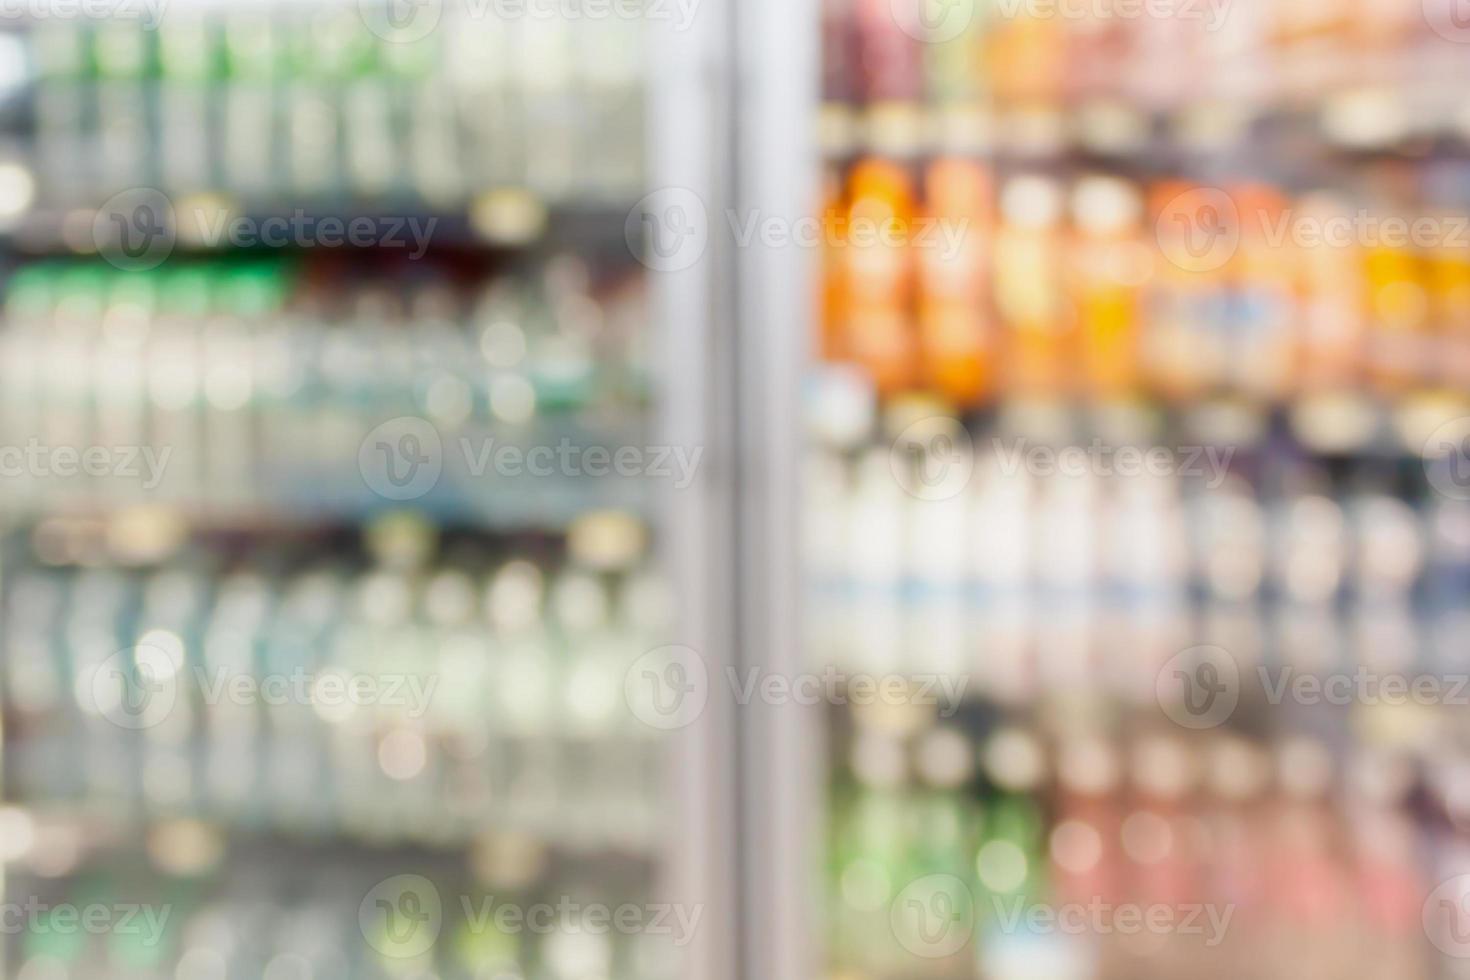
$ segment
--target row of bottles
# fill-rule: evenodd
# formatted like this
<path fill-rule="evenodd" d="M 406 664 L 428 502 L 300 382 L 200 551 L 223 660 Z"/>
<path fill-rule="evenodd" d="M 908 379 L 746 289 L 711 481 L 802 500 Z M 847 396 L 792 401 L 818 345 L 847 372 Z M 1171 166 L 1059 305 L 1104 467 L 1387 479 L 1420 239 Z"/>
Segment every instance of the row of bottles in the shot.
<path fill-rule="evenodd" d="M 1470 68 L 1470 60 L 1461 46 L 1469 37 L 1450 0 L 1322 2 L 1318 0 L 1235 0 L 1225 3 L 1166 0 L 1138 4 L 1073 0 L 961 0 L 942 4 L 924 0 L 824 0 L 824 97 L 832 103 L 892 105 L 925 101 L 943 106 L 990 105 L 1033 112 L 1097 102 L 1163 112 L 1205 104 L 1222 111 L 1315 99 L 1353 86 L 1402 85 L 1418 80 L 1447 83 Z"/>
<path fill-rule="evenodd" d="M 996 174 L 988 166 L 966 158 L 942 158 L 922 168 L 873 158 L 829 178 L 824 218 L 822 348 L 827 359 L 858 364 L 869 373 L 883 395 L 922 389 L 967 407 L 1013 396 L 1114 398 L 1145 395 L 1180 402 L 1228 392 L 1264 402 L 1318 392 L 1367 389 L 1391 398 L 1411 391 L 1470 385 L 1470 225 L 1465 214 L 1470 171 L 1455 163 L 1431 169 L 1421 183 L 1397 169 L 1374 172 L 1357 191 L 1296 193 L 1260 182 L 1214 187 L 1169 180 L 1149 182 L 1084 174 L 1069 182 L 1039 171 Z"/>
<path fill-rule="evenodd" d="M 451 870 L 434 861 L 424 872 L 381 879 L 370 869 L 326 854 L 241 854 L 248 865 L 223 874 L 216 866 L 173 877 L 147 878 L 134 864 L 116 860 L 56 877 L 23 876 L 8 889 L 18 909 L 36 908 L 11 934 L 8 958 L 15 976 L 32 980 L 113 976 L 142 980 L 231 976 L 389 978 L 420 970 L 450 980 L 496 977 L 506 980 L 613 980 L 668 977 L 684 932 L 704 925 L 693 911 L 654 901 L 646 865 L 606 862 L 574 872 L 532 842 L 488 834 L 467 857 L 468 869 Z M 65 917 L 80 912 L 95 916 L 85 930 Z M 622 927 L 612 927 L 611 912 L 623 908 Z M 176 855 L 190 845 L 167 844 Z"/>
<path fill-rule="evenodd" d="M 1454 498 L 1438 493 L 1417 461 L 1312 461 L 1287 446 L 1259 449 L 1114 447 L 1103 444 L 1061 446 L 997 435 L 968 454 L 933 453 L 917 460 L 902 447 L 870 449 L 856 456 L 828 451 L 812 458 L 807 472 L 808 638 L 814 660 L 855 670 L 969 676 L 974 694 L 1028 702 L 1045 691 L 1100 687 L 1132 699 L 1152 700 L 1157 673 L 1176 652 L 1201 644 L 1223 646 L 1245 666 L 1270 658 L 1314 669 L 1351 671 L 1356 665 L 1411 675 L 1463 670 L 1464 596 L 1470 582 L 1470 493 Z"/>
<path fill-rule="evenodd" d="M 1072 709 L 1065 724 L 1005 727 L 975 719 L 972 727 L 889 713 L 853 717 L 835 779 L 829 893 L 834 912 L 831 948 L 840 966 L 856 977 L 985 977 L 994 980 L 1039 976 L 1085 980 L 1145 976 L 1464 977 L 1464 911 L 1448 915 L 1435 901 L 1442 883 L 1470 869 L 1464 755 L 1452 756 L 1443 741 L 1419 751 L 1372 741 L 1348 752 L 1317 736 L 1276 734 L 1264 741 L 1221 732 L 1195 738 L 1146 730 L 1112 734 Z"/>
<path fill-rule="evenodd" d="M 576 444 L 618 446 L 634 435 L 646 392 L 643 282 L 636 277 L 597 280 L 581 260 L 563 255 L 521 273 L 457 281 L 449 269 L 419 270 L 403 289 L 386 288 L 380 278 L 329 265 L 255 258 L 236 262 L 176 261 L 154 271 L 119 271 L 99 262 L 34 263 L 21 267 L 8 281 L 0 340 L 0 442 L 8 446 L 138 455 L 130 471 L 25 467 L 5 475 L 12 506 L 120 501 L 243 504 L 295 487 L 316 495 L 365 493 L 358 455 L 376 426 L 400 416 L 422 420 L 423 443 L 437 436 L 446 468 L 470 478 L 477 447 L 460 454 L 458 438 L 492 430 L 525 449 L 586 423 L 591 429 Z"/>
<path fill-rule="evenodd" d="M 625 691 L 625 674 L 644 652 L 662 644 L 669 602 L 646 565 L 644 531 L 631 517 L 606 512 L 573 526 L 566 546 L 537 538 L 492 547 L 474 535 L 437 535 L 419 518 L 394 514 L 369 526 L 360 545 L 343 534 L 197 538 L 160 557 L 132 530 L 41 525 L 13 546 L 6 578 L 3 637 L 7 780 L 12 798 L 70 806 L 116 819 L 201 814 L 215 820 L 309 835 L 444 844 L 500 824 L 581 839 L 646 844 L 658 791 L 650 729 Z"/>
<path fill-rule="evenodd" d="M 111 193 L 138 186 L 156 187 L 171 195 L 221 192 L 256 204 L 392 200 L 429 208 L 459 207 L 491 187 L 525 188 L 552 202 L 631 201 L 642 179 L 642 14 L 599 17 L 520 13 L 498 4 L 435 4 L 399 17 L 389 4 L 253 4 L 228 10 L 158 5 L 155 24 L 146 17 L 41 21 L 12 40 L 34 73 L 25 95 L 34 120 L 35 162 L 43 202 L 54 207 L 98 205 Z"/>

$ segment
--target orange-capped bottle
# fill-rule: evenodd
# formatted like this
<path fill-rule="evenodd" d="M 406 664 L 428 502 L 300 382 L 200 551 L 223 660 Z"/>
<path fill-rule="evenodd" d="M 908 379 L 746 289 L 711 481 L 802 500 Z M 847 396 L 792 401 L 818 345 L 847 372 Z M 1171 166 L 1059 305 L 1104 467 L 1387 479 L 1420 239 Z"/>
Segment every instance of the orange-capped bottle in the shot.
<path fill-rule="evenodd" d="M 1085 387 L 1090 394 L 1108 400 L 1136 394 L 1140 383 L 1140 290 L 1151 274 L 1153 257 L 1143 243 L 1141 229 L 1142 204 L 1134 185 L 1120 178 L 1089 176 L 1078 181 L 1072 193 L 1072 218 L 1075 231 L 1071 252 L 1072 292 L 1076 300 Z"/>
<path fill-rule="evenodd" d="M 1062 191 L 1055 180 L 1037 174 L 1012 177 L 1002 189 L 994 264 L 994 284 L 997 310 L 1005 329 L 1006 352 L 1006 386 L 1010 391 L 1027 396 L 1061 397 L 1067 392 L 1073 339 L 1072 318 L 1065 290 L 1061 223 L 1063 207 Z"/>
<path fill-rule="evenodd" d="M 845 347 L 853 360 L 868 369 L 881 393 L 894 394 L 914 385 L 916 346 L 912 318 L 914 275 L 910 242 L 915 207 L 913 182 L 905 167 L 890 161 L 868 158 L 854 168 L 849 179 L 849 202 L 842 256 L 846 314 Z"/>
<path fill-rule="evenodd" d="M 993 384 L 993 333 L 988 301 L 989 243 L 993 234 L 993 182 L 988 171 L 979 162 L 947 157 L 930 164 L 925 179 L 927 213 L 915 242 L 920 271 L 919 328 L 924 382 L 935 391 L 962 406 L 971 408 L 989 397 Z"/>

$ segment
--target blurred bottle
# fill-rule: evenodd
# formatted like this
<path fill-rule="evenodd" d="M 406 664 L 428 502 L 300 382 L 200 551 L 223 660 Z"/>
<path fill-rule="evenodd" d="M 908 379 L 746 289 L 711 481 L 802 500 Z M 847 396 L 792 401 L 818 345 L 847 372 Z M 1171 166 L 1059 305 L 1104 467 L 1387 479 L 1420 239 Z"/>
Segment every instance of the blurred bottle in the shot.
<path fill-rule="evenodd" d="M 978 165 L 961 159 L 940 159 L 929 166 L 926 179 L 927 229 L 925 246 L 918 249 L 920 268 L 919 329 L 926 385 L 964 409 L 978 404 L 993 391 L 995 344 L 991 322 L 990 287 L 993 185 L 988 173 Z"/>
<path fill-rule="evenodd" d="M 1148 276 L 1150 258 L 1141 240 L 1141 204 L 1133 187 L 1123 180 L 1088 176 L 1075 185 L 1072 202 L 1073 223 L 1077 231 L 1073 249 L 1073 279 L 1087 390 L 1104 401 L 1131 396 L 1138 390 L 1140 333 L 1139 286 Z"/>
<path fill-rule="evenodd" d="M 869 371 L 880 391 L 893 394 L 910 386 L 915 376 L 916 340 L 912 319 L 914 274 L 910 236 L 916 211 L 912 183 L 908 174 L 898 165 L 874 159 L 861 162 L 851 173 L 847 240 L 843 250 L 846 266 L 844 279 L 850 299 L 844 306 L 848 317 L 845 345 L 854 360 Z"/>
<path fill-rule="evenodd" d="M 996 304 L 1005 332 L 1008 392 L 1029 397 L 1059 397 L 1070 390 L 1074 329 L 1064 284 L 1063 242 L 1061 234 L 1062 202 L 1060 189 L 1052 179 L 1036 175 L 1013 176 L 1002 188 L 1000 207 L 1001 220 L 995 243 L 995 274 Z"/>

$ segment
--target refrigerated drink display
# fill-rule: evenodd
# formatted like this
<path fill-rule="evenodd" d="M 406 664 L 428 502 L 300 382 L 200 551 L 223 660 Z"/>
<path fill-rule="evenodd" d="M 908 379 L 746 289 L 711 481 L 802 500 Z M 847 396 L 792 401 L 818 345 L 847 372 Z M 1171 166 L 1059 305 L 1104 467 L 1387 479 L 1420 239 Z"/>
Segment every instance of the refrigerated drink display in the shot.
<path fill-rule="evenodd" d="M 1463 28 L 1447 4 L 1240 2 L 1220 6 L 824 1 L 820 207 L 830 237 L 821 257 L 804 476 L 805 656 L 849 681 L 850 694 L 825 707 L 828 754 L 821 963 L 839 978 L 1464 976 L 1465 814 L 1462 626 L 1470 508 L 1465 490 L 1470 196 L 1466 117 L 1449 93 L 1470 70 Z M 899 694 L 860 699 L 891 681 Z"/>
<path fill-rule="evenodd" d="M 670 642 L 676 602 L 662 571 L 659 483 L 689 487 L 699 453 L 652 453 L 658 419 L 647 282 L 623 223 L 646 184 L 644 22 L 630 4 L 616 17 L 525 16 L 493 4 L 178 3 L 118 14 L 6 17 L 0 40 L 0 444 L 0 709 L 3 713 L 4 975 L 20 977 L 519 977 L 572 980 L 675 976 L 703 906 L 677 904 L 666 889 L 671 815 L 665 744 L 623 684 L 637 658 Z"/>

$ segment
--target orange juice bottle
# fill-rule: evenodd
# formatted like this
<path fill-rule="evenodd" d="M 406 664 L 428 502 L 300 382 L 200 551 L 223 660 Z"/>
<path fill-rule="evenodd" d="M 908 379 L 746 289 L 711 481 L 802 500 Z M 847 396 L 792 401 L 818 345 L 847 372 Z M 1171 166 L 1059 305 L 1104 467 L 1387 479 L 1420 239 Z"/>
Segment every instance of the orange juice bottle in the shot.
<path fill-rule="evenodd" d="M 913 183 L 905 168 L 888 160 L 868 159 L 857 164 L 850 177 L 846 235 L 841 254 L 846 298 L 845 346 L 852 359 L 868 369 L 881 393 L 895 394 L 914 384 L 916 347 L 912 317 L 914 274 L 909 239 L 915 208 Z"/>
<path fill-rule="evenodd" d="M 1423 379 L 1431 312 L 1425 265 L 1413 245 L 1390 234 L 1387 222 L 1396 218 L 1407 223 L 1408 216 L 1388 214 L 1380 216 L 1380 234 L 1364 254 L 1364 273 L 1365 303 L 1369 326 L 1368 372 L 1374 387 L 1385 393 L 1401 393 Z"/>
<path fill-rule="evenodd" d="M 1142 205 L 1135 187 L 1125 180 L 1107 177 L 1086 177 L 1079 181 L 1073 190 L 1072 217 L 1075 230 L 1071 257 L 1072 291 L 1075 295 L 1085 386 L 1090 393 L 1109 400 L 1136 393 L 1140 380 L 1139 321 L 1140 289 L 1151 273 L 1152 256 L 1142 243 L 1141 223 Z"/>
<path fill-rule="evenodd" d="M 1072 344 L 1071 313 L 1065 291 L 1061 223 L 1063 203 L 1062 192 L 1055 179 L 1034 175 L 1013 176 L 1005 185 L 1000 198 L 1001 220 L 997 231 L 994 264 L 994 284 L 997 310 L 1005 330 L 1008 389 L 1027 396 L 1062 396 L 1068 386 L 1068 361 Z"/>
<path fill-rule="evenodd" d="M 961 406 L 972 407 L 987 398 L 993 384 L 993 340 L 988 303 L 989 242 L 993 233 L 993 183 L 987 169 L 973 161 L 949 157 L 931 163 L 925 178 L 927 214 L 921 232 L 923 239 L 918 249 L 920 276 L 919 325 L 924 383 Z"/>

